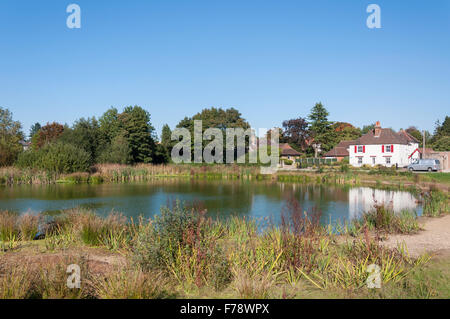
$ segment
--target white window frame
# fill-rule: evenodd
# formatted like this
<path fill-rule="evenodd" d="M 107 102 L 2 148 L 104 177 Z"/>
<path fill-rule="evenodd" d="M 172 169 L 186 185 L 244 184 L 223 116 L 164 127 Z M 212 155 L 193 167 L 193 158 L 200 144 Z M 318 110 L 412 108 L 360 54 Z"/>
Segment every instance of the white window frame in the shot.
<path fill-rule="evenodd" d="M 392 150 L 391 145 L 385 145 L 385 152 L 388 153 L 392 153 Z"/>
<path fill-rule="evenodd" d="M 357 157 L 358 159 L 358 164 L 363 164 L 363 157 L 359 156 Z"/>
<path fill-rule="evenodd" d="M 357 148 L 357 153 L 363 153 L 364 149 L 364 146 L 360 145 L 358 145 Z"/>
<path fill-rule="evenodd" d="M 386 156 L 385 159 L 386 164 L 392 164 L 391 159 L 391 157 L 390 156 Z"/>

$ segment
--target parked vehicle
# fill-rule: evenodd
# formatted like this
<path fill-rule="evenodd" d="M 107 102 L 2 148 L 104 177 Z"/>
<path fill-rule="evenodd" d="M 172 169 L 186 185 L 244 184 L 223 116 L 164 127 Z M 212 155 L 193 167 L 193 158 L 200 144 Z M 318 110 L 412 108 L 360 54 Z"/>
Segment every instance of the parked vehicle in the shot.
<path fill-rule="evenodd" d="M 416 161 L 407 166 L 408 170 L 411 171 L 427 171 L 431 172 L 432 171 L 438 171 L 441 169 L 440 166 L 440 161 L 436 159 L 420 159 Z"/>

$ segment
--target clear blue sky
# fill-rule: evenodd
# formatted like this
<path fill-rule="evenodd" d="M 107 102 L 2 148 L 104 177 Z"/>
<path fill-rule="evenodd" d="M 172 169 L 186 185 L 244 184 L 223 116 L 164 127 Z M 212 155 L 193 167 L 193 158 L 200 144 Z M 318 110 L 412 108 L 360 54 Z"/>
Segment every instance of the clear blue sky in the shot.
<path fill-rule="evenodd" d="M 345 121 L 360 126 L 380 120 L 383 126 L 398 129 L 413 125 L 432 131 L 436 120 L 450 114 L 450 0 L 421 1 L 297 0 L 289 1 L 237 0 L 217 1 L 131 0 L 127 1 L 85 0 L 42 0 L 38 1 L 0 0 L 0 106 L 9 108 L 22 123 L 27 134 L 31 123 L 53 121 L 71 124 L 79 117 L 99 116 L 111 106 L 141 105 L 149 111 L 159 135 L 164 122 L 174 127 L 185 115 L 191 116 L 206 107 L 236 107 L 254 128 L 280 126 L 283 120 L 307 115 L 315 102 L 321 101 L 330 112 L 330 120 Z M 81 6 L 82 28 L 78 30 L 66 28 L 66 8 L 72 2 Z M 382 29 L 368 29 L 366 7 L 372 3 L 380 4 Z"/>

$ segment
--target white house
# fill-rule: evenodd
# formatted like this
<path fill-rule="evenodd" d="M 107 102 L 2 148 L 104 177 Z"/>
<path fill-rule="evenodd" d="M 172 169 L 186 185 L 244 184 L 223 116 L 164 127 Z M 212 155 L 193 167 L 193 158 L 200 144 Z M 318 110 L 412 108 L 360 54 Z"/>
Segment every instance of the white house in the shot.
<path fill-rule="evenodd" d="M 379 164 L 389 167 L 393 166 L 404 167 L 420 157 L 420 152 L 418 152 L 419 142 L 412 136 L 403 130 L 397 133 L 388 128 L 381 128 L 380 122 L 377 122 L 374 129 L 349 144 L 349 163 L 353 166 L 357 166 L 367 165 L 374 166 Z"/>

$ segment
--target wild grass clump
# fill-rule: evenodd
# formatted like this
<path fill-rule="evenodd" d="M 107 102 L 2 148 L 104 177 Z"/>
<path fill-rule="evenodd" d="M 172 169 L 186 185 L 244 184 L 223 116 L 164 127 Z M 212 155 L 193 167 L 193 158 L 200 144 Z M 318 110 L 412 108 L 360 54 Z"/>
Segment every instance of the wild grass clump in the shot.
<path fill-rule="evenodd" d="M 441 191 L 437 190 L 430 189 L 430 191 L 423 193 L 423 215 L 431 217 L 437 217 L 446 214 L 450 213 L 449 204 L 449 195 Z"/>
<path fill-rule="evenodd" d="M 403 210 L 398 213 L 396 213 L 382 204 L 380 205 L 375 204 L 373 210 L 372 210 L 363 214 L 362 222 L 370 228 L 368 229 L 389 234 L 408 234 L 417 233 L 421 229 L 417 219 L 417 214 L 415 211 Z"/>
<path fill-rule="evenodd" d="M 0 211 L 0 240 L 5 242 L 20 238 L 19 237 L 19 230 L 17 226 L 18 214 L 14 212 L 6 211 Z"/>
<path fill-rule="evenodd" d="M 20 234 L 21 240 L 28 241 L 33 240 L 37 234 L 39 230 L 39 226 L 40 222 L 41 219 L 39 215 L 34 215 L 27 213 L 19 216 L 18 220 L 17 220 L 19 232 Z"/>
<path fill-rule="evenodd" d="M 204 217 L 206 212 L 187 208 L 178 201 L 170 207 L 162 207 L 160 216 L 157 216 L 145 230 L 138 235 L 133 256 L 134 261 L 146 271 L 160 271 L 176 279 L 180 284 L 189 286 L 193 285 L 200 287 L 211 283 L 217 290 L 225 288 L 231 280 L 230 266 L 226 257 L 218 244 L 218 238 L 212 230 L 212 219 Z"/>
<path fill-rule="evenodd" d="M 92 291 L 88 283 L 89 282 L 90 272 L 87 261 L 86 256 L 63 256 L 54 260 L 50 263 L 40 263 L 38 267 L 34 264 L 28 262 L 14 265 L 0 263 L 0 299 L 69 299 L 92 298 Z M 77 264 L 80 268 L 82 276 L 81 285 L 80 289 L 72 289 L 67 286 L 67 266 L 71 264 Z"/>
<path fill-rule="evenodd" d="M 129 266 L 124 268 L 118 267 L 114 270 L 102 276 L 96 276 L 90 281 L 93 288 L 96 298 L 103 299 L 158 299 L 173 298 L 177 295 L 170 291 L 170 284 L 165 277 L 158 273 L 144 272 L 137 267 L 133 268 Z"/>

